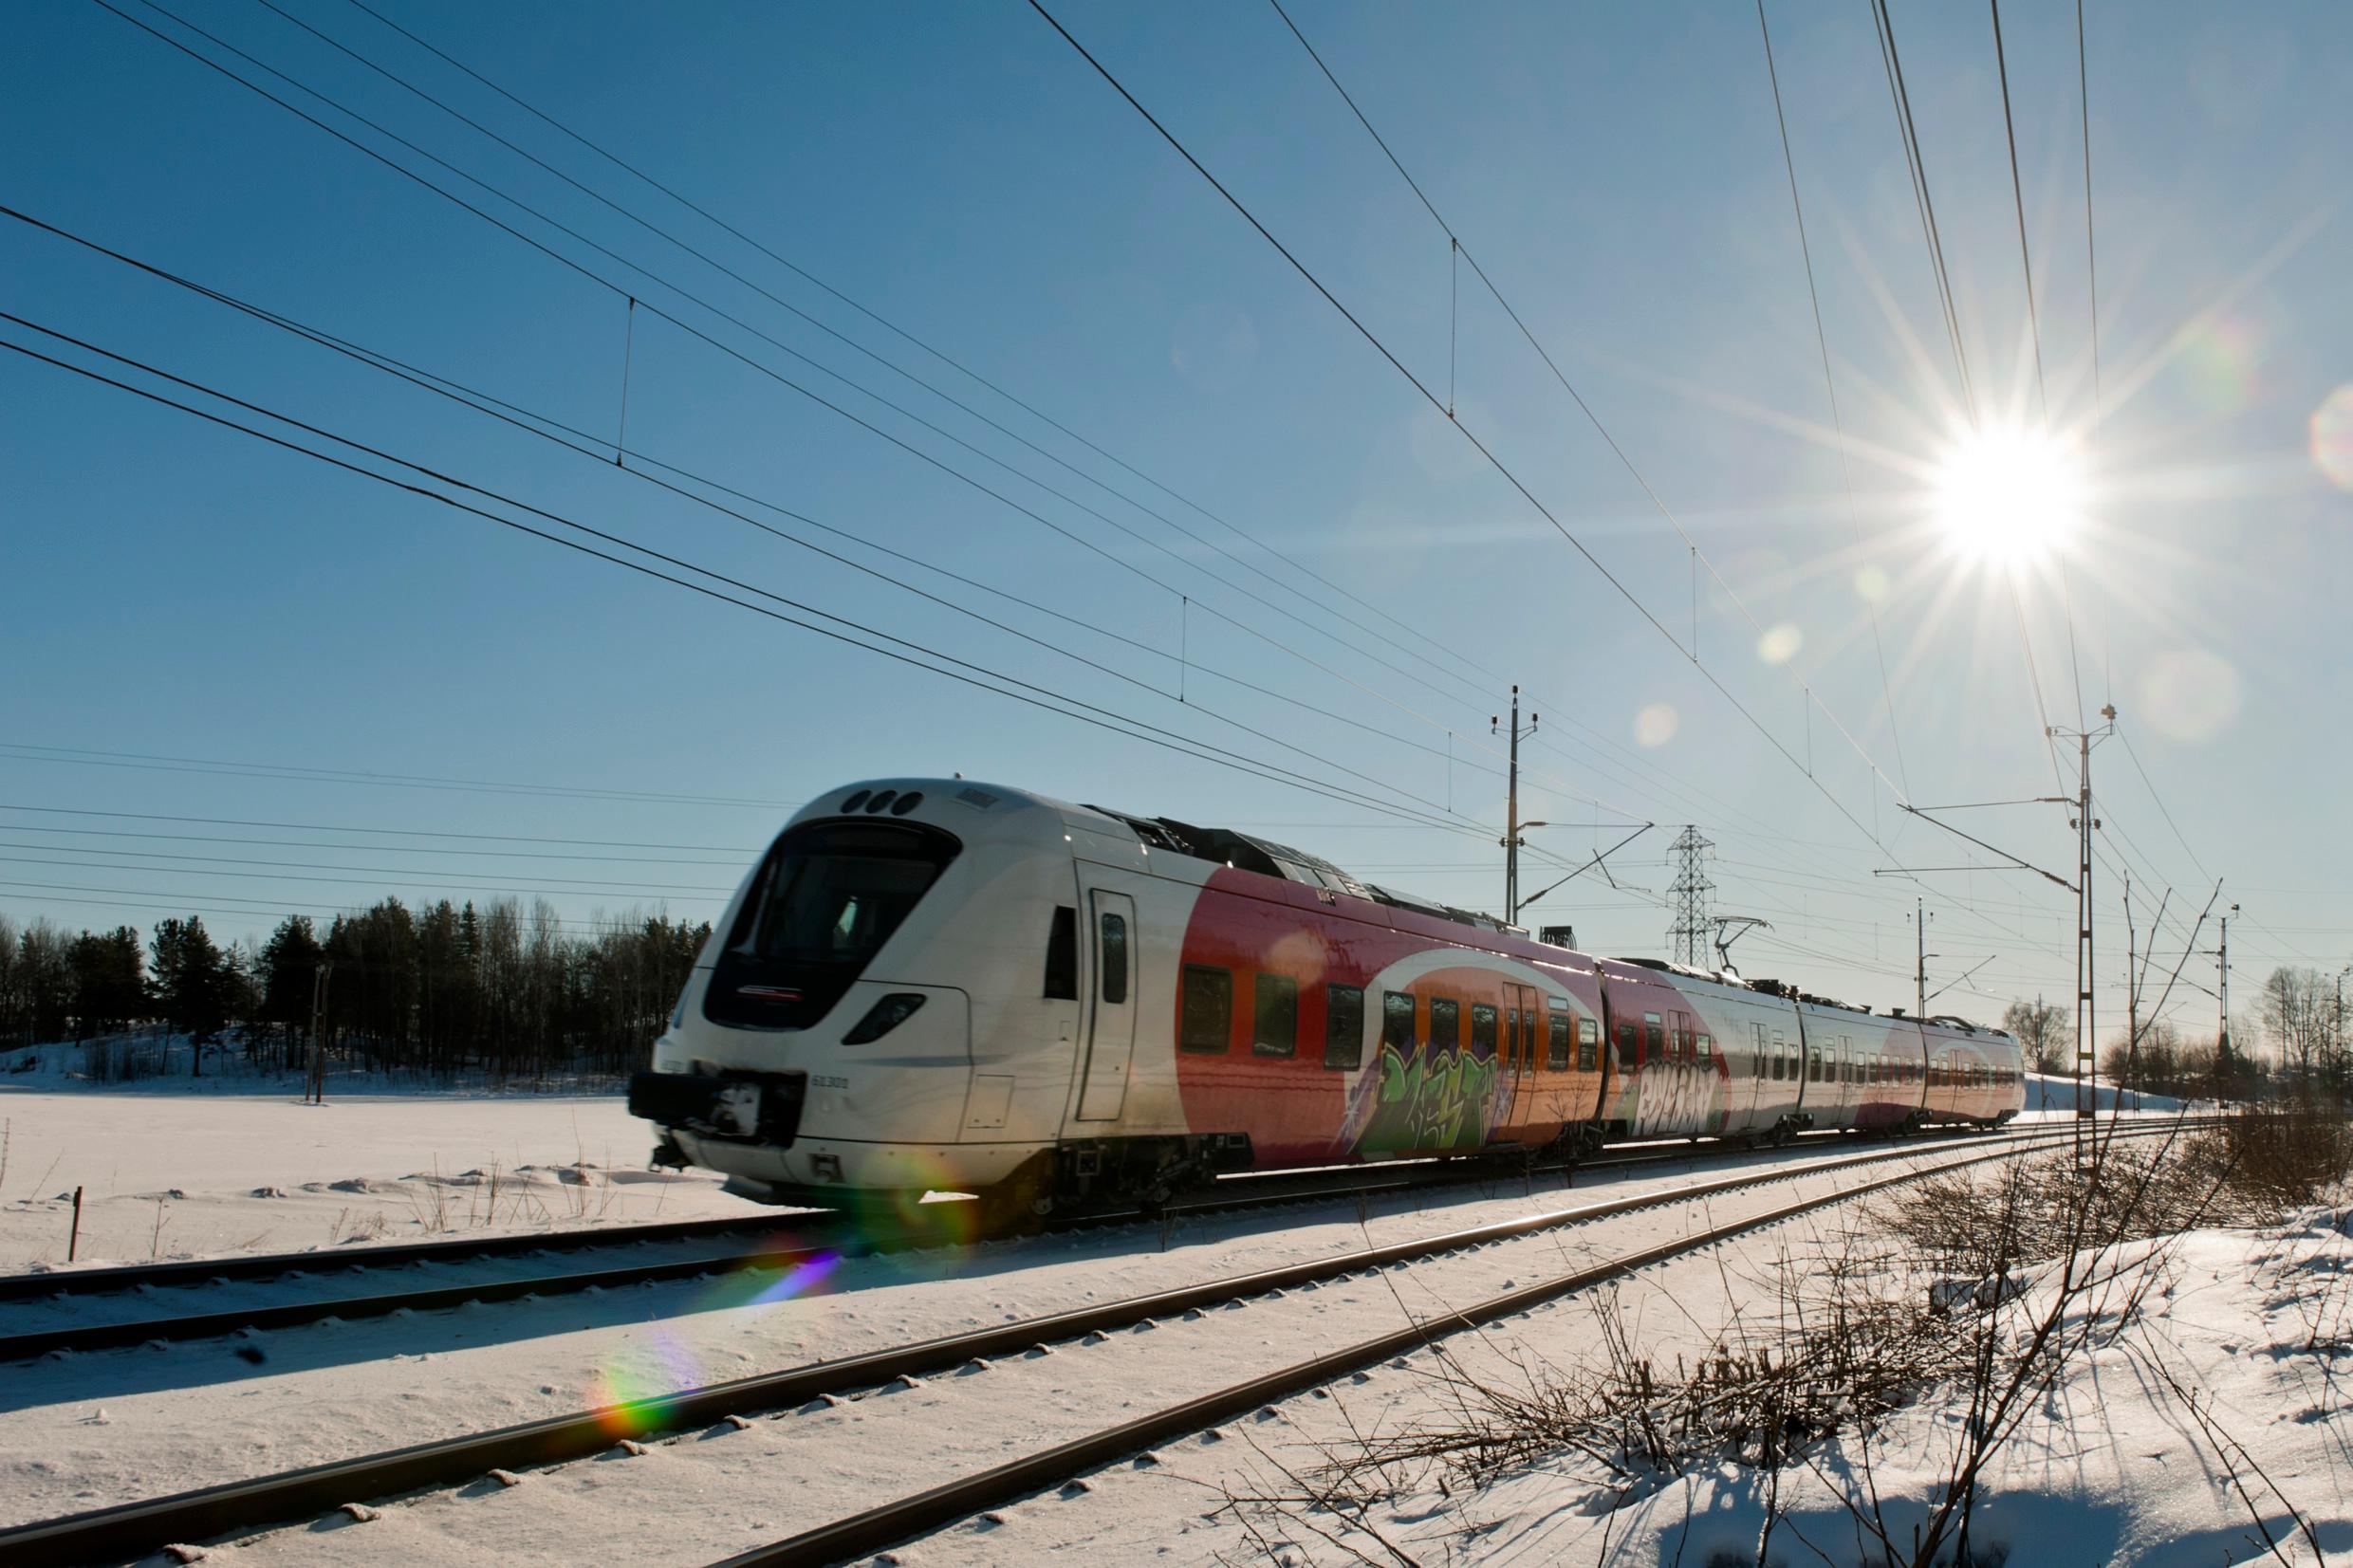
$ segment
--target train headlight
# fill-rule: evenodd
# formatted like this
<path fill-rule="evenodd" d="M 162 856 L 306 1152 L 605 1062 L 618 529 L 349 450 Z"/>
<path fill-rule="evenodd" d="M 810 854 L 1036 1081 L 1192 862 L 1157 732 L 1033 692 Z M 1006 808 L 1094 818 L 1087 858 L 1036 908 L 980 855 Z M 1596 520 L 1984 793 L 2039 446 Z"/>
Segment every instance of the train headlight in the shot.
<path fill-rule="evenodd" d="M 891 993 L 879 1000 L 864 1016 L 842 1040 L 844 1045 L 857 1045 L 870 1042 L 880 1038 L 903 1023 L 922 1006 L 927 998 L 921 993 Z"/>

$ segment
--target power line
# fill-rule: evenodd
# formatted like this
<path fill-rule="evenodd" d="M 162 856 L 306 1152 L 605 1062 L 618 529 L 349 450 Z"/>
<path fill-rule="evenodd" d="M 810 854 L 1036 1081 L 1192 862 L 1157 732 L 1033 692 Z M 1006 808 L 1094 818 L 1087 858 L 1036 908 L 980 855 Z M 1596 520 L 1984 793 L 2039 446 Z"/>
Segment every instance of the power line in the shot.
<path fill-rule="evenodd" d="M 428 179 L 408 167 L 403 166 L 382 153 L 364 144 L 289 103 L 285 100 L 223 65 L 219 62 L 210 59 L 180 42 L 125 14 L 104 0 L 93 0 L 93 3 L 143 31 L 151 35 L 406 177 L 433 192 L 485 221 L 542 252 L 581 275 L 602 286 L 617 296 L 637 300 L 639 296 L 599 276 L 583 265 L 485 212 L 478 207 Z M 638 265 L 537 212 L 498 191 L 458 167 L 378 124 L 337 102 L 331 99 L 296 81 L 285 72 L 277 70 L 246 52 L 153 3 L 154 0 L 140 0 L 148 9 L 171 19 L 198 36 L 271 74 L 337 109 L 338 111 L 382 136 L 515 206 L 520 210 L 571 237 L 695 303 L 730 323 L 795 357 L 815 364 L 813 360 L 749 324 L 649 272 Z M 782 374 L 666 312 L 662 311 L 658 306 L 647 306 L 674 325 L 686 333 L 810 399 L 828 410 L 867 430 L 922 460 L 939 469 L 1002 504 L 1040 523 L 1050 529 L 1105 558 L 1107 560 L 1113 561 L 1115 563 L 1174 595 L 1176 592 L 1168 585 L 1139 568 L 1105 552 L 1092 544 L 1081 538 L 964 472 L 851 413 Z M 1283 652 L 1324 671 L 1385 703 L 1412 714 L 1413 711 L 1387 694 L 1355 680 L 1211 606 L 1203 607 L 1227 624 Z M 1091 508 L 1050 488 L 1042 485 L 1039 488 L 1152 547 L 1169 553 L 1156 542 L 1148 540 Z M 1008 466 L 988 453 L 984 452 L 898 405 L 889 403 L 887 399 L 877 399 L 944 437 L 1002 467 Z M 1747 715 L 1752 724 L 1757 724 L 1760 733 L 1764 734 L 1769 743 L 1788 755 L 1793 764 L 1797 759 L 1788 749 L 1754 719 L 1753 715 Z M 1742 707 L 1712 672 L 1699 665 L 1702 674 L 1731 700 L 1736 708 Z M 1861 830 L 1863 824 L 1847 810 L 1828 795 L 1826 789 L 1822 790 L 1826 799 L 1831 799 L 1831 804 L 1853 822 Z M 1409 679 L 1416 679 L 1417 684 L 1428 684 L 1375 655 L 1366 655 L 1400 674 L 1406 674 Z M 1845 737 L 1875 773 L 1878 771 L 1876 765 L 1871 764 L 1867 752 L 1863 752 L 1850 734 Z M 1825 716 L 1829 717 L 1835 726 L 1836 718 L 1825 710 Z M 1359 652 L 1354 645 L 1342 640 L 1343 645 Z M 1640 608 L 1639 600 L 1633 600 L 1630 595 L 1627 597 Z M 1809 703 L 1812 700 L 1810 692 L 1806 692 Z M 1815 783 L 1818 789 L 1823 787 L 1819 784 L 1818 781 Z M 1843 726 L 1837 727 L 1844 733 Z M 1423 715 L 1414 714 L 1417 719 Z M 1746 708 L 1741 709 L 1746 716 Z M 1031 483 L 1039 483 L 1032 478 Z M 1248 594 L 1248 590 L 1239 590 Z M 1669 634 L 1669 640 L 1674 640 Z M 1582 550 L 1582 544 L 1578 546 Z M 1574 791 L 1569 791 L 1569 793 L 1575 793 Z"/>
<path fill-rule="evenodd" d="M 1242 218 L 1398 372 L 1440 414 L 1446 410 L 1435 394 L 1352 312 L 1090 52 L 1036 0 L 1028 0 L 1034 9 Z M 1695 670 L 1856 828 L 1877 843 L 1877 835 L 1829 792 L 1805 765 L 1731 691 L 1693 650 L 1684 648 L 1655 613 L 1597 558 L 1458 417 L 1449 421 L 1473 447 L 1662 637 L 1684 654 Z M 1884 773 L 1826 709 L 1825 712 L 1876 777 L 1887 783 Z M 1805 687 L 1808 705 L 1821 707 Z"/>
<path fill-rule="evenodd" d="M 791 809 L 790 802 L 635 791 L 600 790 L 311 767 L 266 763 L 223 763 L 207 759 L 42 746 L 13 741 L 0 741 L 0 760 L 182 772 L 208 772 L 239 776 L 479 793 L 507 794 L 624 802 L 753 808 L 765 810 Z M 30 358 L 47 359 L 26 349 L 17 348 Z M 50 360 L 64 368 L 78 369 Z"/>
<path fill-rule="evenodd" d="M 875 393 L 752 324 L 552 217 L 151 0 L 138 2 L 216 46 L 282 81 L 379 135 L 507 203 L 533 219 L 676 295 L 762 342 L 832 377 L 893 412 L 1186 568 L 1201 573 L 1281 616 L 1437 694 L 1453 696 L 1368 649 L 1307 623 L 1255 593 L 1192 562 L 1158 542 L 1030 475 L 899 403 Z M 936 456 L 704 331 L 451 192 L 385 155 L 327 124 L 208 56 L 120 10 L 107 0 L 92 3 L 512 236 L 622 300 L 628 300 L 698 341 L 1176 599 L 1186 597 L 1171 584 Z M 1207 613 L 1241 632 L 1346 681 L 1344 676 L 1214 606 L 1195 600 Z M 1392 698 L 1351 680 L 1362 692 L 1397 706 Z"/>
<path fill-rule="evenodd" d="M 2046 424 L 2049 415 L 2039 330 L 2039 313 L 2035 294 L 2023 201 L 2006 58 L 2001 30 L 1998 0 L 1989 0 L 1996 55 L 2004 123 L 2013 192 L 2013 199 L 2033 352 L 2039 405 Z"/>
<path fill-rule="evenodd" d="M 375 876 L 406 876 L 418 868 L 343 867 L 220 857 L 167 855 L 152 851 L 115 851 L 84 850 L 83 854 L 101 854 L 122 858 L 144 854 L 151 858 L 197 861 L 200 868 L 188 874 L 299 881 L 320 881 L 369 885 L 364 877 L 299 875 L 305 869 L 360 871 Z M 492 882 L 491 891 L 539 894 L 584 889 L 600 892 L 674 895 L 699 902 L 719 902 L 735 891 L 732 887 L 621 882 L 532 876 L 526 880 L 557 884 L 550 888 L 513 887 L 514 877 L 493 878 L 472 873 L 435 872 L 436 882 L 380 882 L 381 886 L 432 887 L 447 882 Z M 176 874 L 185 868 L 0 854 L 0 863 Z M 284 874 L 221 869 L 231 865 L 286 867 Z M 61 846 L 0 843 L 0 850 L 55 849 Z"/>
<path fill-rule="evenodd" d="M 750 855 L 757 852 L 752 848 L 630 840 L 618 840 L 393 828 L 347 824 L 325 824 L 70 808 L 0 802 L 0 811 L 286 830 L 366 834 L 616 848 L 645 848 Z"/>
<path fill-rule="evenodd" d="M 1502 675 L 1414 628 L 1407 620 L 1379 608 L 1220 515 L 1111 452 L 931 342 L 902 327 L 584 134 L 361 1 L 349 0 L 355 8 L 570 139 L 663 194 L 873 323 L 1197 514 L 1218 525 L 1319 584 L 1460 663 L 1500 683 Z"/>
<path fill-rule="evenodd" d="M 1813 323 L 1839 455 L 1850 526 L 1860 552 L 1864 543 L 1852 483 L 1851 462 L 1832 370 L 1789 138 L 1763 0 L 1757 0 L 1757 12 L 1781 146 L 1800 244 Z M 1889 728 L 1906 797 L 1910 793 L 1876 602 L 1866 601 Z"/>
<path fill-rule="evenodd" d="M 818 529 L 1171 662 L 1176 657 L 1139 640 L 916 557 L 685 469 L 632 452 L 639 465 L 621 470 L 633 478 L 1050 652 L 1166 698 L 1177 694 L 978 612 L 644 470 L 650 465 Z M 146 262 L 0 203 L 1 214 L 254 319 L 592 460 L 602 468 L 608 465 L 595 437 L 547 415 L 532 411 Z M 1447 755 L 1439 747 L 1417 742 L 1195 660 L 1189 667 L 1213 678 L 1434 756 Z M 1405 705 L 1383 698 L 1401 712 L 1435 729 L 1447 727 Z M 1222 723 L 1236 723 L 1215 710 L 1195 702 L 1188 704 Z M 1500 770 L 1462 757 L 1459 765 L 1498 776 Z M 1247 732 L 1294 750 L 1303 749 L 1237 723 Z"/>
<path fill-rule="evenodd" d="M 386 853 L 483 858 L 528 858 L 577 864 L 587 862 L 740 867 L 743 859 L 711 860 L 658 857 L 595 855 L 541 851 L 495 850 L 437 845 L 375 844 L 217 835 L 171 834 L 114 829 L 64 827 L 34 823 L 8 823 L 8 830 L 85 838 L 132 839 L 160 841 Z M 93 849 L 92 853 L 116 853 Z"/>
<path fill-rule="evenodd" d="M 565 234 L 681 295 L 715 316 L 780 350 L 812 364 L 818 363 L 739 319 L 700 299 L 503 193 L 454 165 L 323 94 L 155 4 L 153 0 L 139 0 L 148 9 L 177 23 L 190 31 L 286 82 L 398 144 L 449 171 Z M 1131 563 L 1112 554 L 938 458 L 862 418 L 749 356 L 653 304 L 645 307 L 699 341 L 875 434 L 1066 539 L 1101 556 L 1174 597 L 1181 597 L 1174 587 Z M 178 41 L 121 12 L 106 0 L 93 0 L 94 4 L 350 146 L 529 246 L 620 297 L 643 302 L 635 294 L 604 279 L 577 261 L 525 233 L 384 155 L 296 107 L 271 92 Z M 1386 692 L 1357 680 L 1213 606 L 1205 604 L 1201 608 L 1228 625 L 1350 685 L 1365 694 L 1438 729 L 1447 728 L 1407 707 Z M 1029 478 L 1048 493 L 1181 563 L 1190 564 L 1159 544 L 1057 490 Z M 868 395 L 927 429 L 1025 478 L 1030 477 L 901 407 L 868 391 Z M 1383 659 L 1337 637 L 1341 644 L 1434 692 L 1437 689 Z M 1236 725 L 1261 739 L 1272 739 L 1259 731 Z M 1205 709 L 1212 716 L 1229 724 L 1236 722 Z M 1246 589 L 1237 589 L 1262 603 L 1268 602 Z M 1220 577 L 1218 581 L 1235 586 Z"/>
<path fill-rule="evenodd" d="M 208 891 L 183 899 L 177 894 L 146 890 L 124 890 L 15 880 L 0 880 L 0 887 L 40 890 L 45 895 L 36 900 L 16 895 L 0 895 L 25 903 L 86 905 L 104 908 L 151 910 L 165 913 L 210 912 L 251 919 L 274 913 L 351 915 L 365 913 L 364 907 L 243 897 Z M 555 916 L 550 921 L 557 926 L 603 933 L 633 932 L 642 928 L 639 921 L 585 921 Z M 54 895 L 59 892 L 121 895 L 121 898 L 89 899 Z M 159 901 L 156 902 L 123 902 L 122 898 Z M 708 927 L 709 920 L 697 920 L 696 926 Z M 254 906 L 232 909 L 228 905 Z M 536 922 L 537 915 L 524 916 Z M 422 909 L 422 904 L 406 908 Z"/>
<path fill-rule="evenodd" d="M 1433 219 L 1447 235 L 1451 246 L 1473 267 L 1473 271 L 1529 344 L 1537 354 L 1552 376 L 1574 403 L 1584 418 L 1642 491 L 1652 506 L 1670 526 L 1689 549 L 1694 559 L 1707 567 L 1710 577 L 1753 630 L 1760 632 L 1764 630 L 1763 624 L 1721 574 L 1711 556 L 1699 546 L 1684 527 L 1679 519 L 1669 507 L 1615 436 L 1603 422 L 1583 395 L 1566 377 L 1552 355 L 1536 337 L 1524 319 L 1489 275 L 1467 246 L 1461 240 L 1458 234 L 1437 211 L 1427 194 L 1406 170 L 1387 141 L 1383 138 L 1353 97 L 1342 83 L 1281 5 L 1279 0 L 1269 0 L 1291 33 L 1306 52 L 1326 80 L 1340 95 L 1359 122 L 1372 138 L 1388 160 L 1414 192 Z M 1891 790 L 1895 787 L 1892 781 L 1886 781 L 1883 773 L 1867 752 L 1830 710 L 1814 696 L 1808 685 L 1791 672 L 1792 679 L 1796 682 L 1805 697 L 1809 709 L 1820 709 L 1823 713 L 1841 732 L 1874 774 L 1889 784 Z M 1273 240 L 1273 236 L 1265 230 L 1218 182 L 1211 177 L 1211 183 L 1253 224 L 1269 242 L 1275 244 L 1278 250 L 1313 284 L 1338 307 L 1338 303 L 1297 261 L 1286 249 Z M 1142 108 L 1098 62 L 1073 40 L 1036 1 L 1032 0 L 1033 8 L 1068 39 L 1084 57 L 1117 88 L 1143 114 Z M 1654 618 L 1650 618 L 1660 632 L 1697 666 L 1707 673 L 1698 658 L 1695 638 L 1692 647 L 1685 648 Z M 1464 427 L 1465 435 L 1471 438 L 1473 445 L 1518 489 L 1518 481 L 1488 452 L 1486 448 Z M 1427 388 L 1422 388 L 1418 380 L 1403 370 L 1402 364 L 1392 356 L 1388 356 L 1384 347 L 1382 352 L 1401 373 L 1407 374 L 1409 380 L 1414 380 L 1417 389 L 1436 405 L 1436 399 Z M 1145 117 L 1178 152 L 1190 159 L 1190 156 L 1159 123 L 1156 119 L 1145 112 Z M 1378 347 L 1380 346 L 1353 316 L 1343 308 L 1343 314 Z M 1569 542 L 1576 546 L 1598 570 L 1601 565 L 1572 536 Z M 1448 418 L 1460 426 L 1451 400 L 1441 408 Z M 1626 594 L 1626 590 L 1604 568 L 1603 576 L 1610 579 L 1613 586 L 1619 586 L 1621 594 Z M 1548 521 L 1553 521 L 1556 530 L 1562 526 L 1538 503 L 1538 510 L 1544 511 Z M 1210 178 L 1207 172 L 1196 161 L 1195 165 L 1203 175 L 1205 178 Z M 1650 616 L 1649 611 L 1638 602 L 1634 601 L 1646 617 Z M 1894 723 L 1892 702 L 1890 708 L 1890 718 L 1891 731 Z M 1884 676 L 1884 662 L 1882 655 L 1881 663 L 1882 676 Z M 1529 494 L 1528 499 L 1535 505 L 1533 496 Z M 1561 530 L 1566 538 L 1566 529 Z M 1522 493 L 1527 496 L 1527 491 L 1523 489 Z M 1714 677 L 1711 673 L 1709 678 L 1713 681 Z M 1908 788 L 1901 793 L 1908 794 Z M 1631 602 L 1632 596 L 1627 594 Z"/>
<path fill-rule="evenodd" d="M 1964 403 L 1974 425 L 1977 404 L 1966 350 L 1931 194 L 1886 0 L 1871 0 L 1873 16 L 1902 146 L 1932 265 L 1932 272 L 1954 355 Z"/>
<path fill-rule="evenodd" d="M 2039 312 L 2031 267 L 2028 231 L 2023 210 L 2023 191 L 2018 163 L 2014 125 L 1997 0 L 1989 0 L 1996 52 L 2004 124 L 2013 192 L 2013 200 L 2033 355 L 2040 415 L 2047 439 L 2049 412 L 2039 325 Z M 2065 562 L 2062 556 L 2063 608 L 2068 637 L 2071 672 L 2078 709 L 2078 729 L 2084 724 L 2081 664 L 2071 609 L 2071 596 L 2064 586 Z"/>
<path fill-rule="evenodd" d="M 596 548 L 479 507 L 425 486 L 384 473 L 2 339 L 2 348 L 398 489 L 420 496 L 525 534 L 919 669 L 1156 746 L 1333 799 L 1456 832 L 1482 833 L 1478 826 L 1434 819 L 1345 790 L 1074 698 L 1063 698 L 1008 675 L 805 605 L 560 516 L 455 479 L 124 357 L 108 355 L 143 370 L 401 467 L 548 519 L 562 526 L 805 613 L 822 617 L 909 651 L 899 652 Z M 962 667 L 972 674 L 928 662 L 917 654 Z M 49 330 L 0 311 L 1 317 L 46 332 Z"/>

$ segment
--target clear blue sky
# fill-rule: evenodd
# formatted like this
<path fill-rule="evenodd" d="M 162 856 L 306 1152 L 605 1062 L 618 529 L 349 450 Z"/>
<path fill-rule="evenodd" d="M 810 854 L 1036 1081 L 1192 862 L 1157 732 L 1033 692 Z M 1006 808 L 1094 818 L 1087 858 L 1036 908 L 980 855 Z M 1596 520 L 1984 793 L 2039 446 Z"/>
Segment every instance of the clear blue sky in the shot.
<path fill-rule="evenodd" d="M 2073 9 L 2016 2 L 2003 15 L 2052 423 L 2084 444 L 2096 483 L 2062 583 L 2049 563 L 2012 581 L 1957 562 L 1925 519 L 1958 394 L 1867 8 L 1783 6 L 1770 11 L 1844 431 L 1853 506 L 1827 405 L 1754 12 L 1746 7 L 1344 6 L 1300 0 L 1292 15 L 1739 600 L 1703 581 L 1690 551 L 1466 268 L 1450 306 L 1444 235 L 1267 5 L 1057 8 L 1062 18 L 1664 624 L 1621 597 L 1026 6 L 380 6 L 388 16 L 1242 532 L 1229 533 L 454 72 L 344 0 L 281 0 L 289 11 L 1090 476 L 1082 478 L 886 369 L 250 2 L 171 9 L 577 231 L 572 238 L 435 170 L 477 204 L 620 286 L 591 281 L 93 5 L 20 7 L 0 64 L 1 201 L 158 266 L 608 439 L 621 416 L 627 292 L 996 489 L 993 498 L 641 309 L 628 352 L 632 451 L 747 491 L 852 537 L 759 514 L 1038 639 L 987 626 L 16 223 L 0 223 L 6 310 L 1046 690 L 1376 798 L 1455 832 L 1174 755 L 578 556 L 13 356 L 3 356 L 0 803 L 322 825 L 333 832 L 0 811 L 0 913 L 139 926 L 181 908 L 233 936 L 264 932 L 284 910 L 543 890 L 566 918 L 660 906 L 713 913 L 746 856 L 808 796 L 847 779 L 960 771 L 1152 814 L 1257 827 L 1381 881 L 1493 909 L 1503 784 L 1487 719 L 1515 679 L 1544 715 L 1523 792 L 1534 839 L 1573 864 L 1618 821 L 1661 824 L 1618 861 L 1624 892 L 1588 875 L 1528 913 L 1576 923 L 1583 946 L 1663 951 L 1666 841 L 1686 821 L 1715 842 L 1715 909 L 1770 919 L 1737 950 L 1751 971 L 1879 1005 L 1910 1000 L 1907 916 L 1924 890 L 1939 981 L 1993 955 L 1944 1005 L 2072 990 L 2071 898 L 2000 872 L 1873 876 L 1876 867 L 1953 865 L 1968 846 L 1900 816 L 1921 804 L 2053 794 L 2034 684 L 2054 724 L 2113 698 L 2133 747 L 2096 753 L 2106 857 L 2174 919 L 2226 877 L 2236 980 L 2353 953 L 2344 773 L 2353 496 L 2314 461 L 2312 419 L 2353 380 L 2352 35 L 2341 7 L 2086 8 L 2103 416 L 2095 429 Z M 1971 7 L 1895 6 L 1898 33 L 1977 392 L 1990 418 L 2036 414 L 2025 297 L 1991 29 Z M 2071 872 L 2073 840 L 2057 807 L 1972 811 L 1953 820 L 2044 866 Z M 2104 1008 L 2121 1008 L 2121 890 L 2103 864 Z M 1083 626 L 872 552 L 879 544 L 1075 618 Z M 416 156 L 272 80 L 272 89 L 395 157 Z M 137 0 L 124 10 L 259 78 Z M 719 848 L 583 849 L 523 836 Z M 2213 1003 L 2177 991 L 2177 1020 L 2199 1028 Z"/>

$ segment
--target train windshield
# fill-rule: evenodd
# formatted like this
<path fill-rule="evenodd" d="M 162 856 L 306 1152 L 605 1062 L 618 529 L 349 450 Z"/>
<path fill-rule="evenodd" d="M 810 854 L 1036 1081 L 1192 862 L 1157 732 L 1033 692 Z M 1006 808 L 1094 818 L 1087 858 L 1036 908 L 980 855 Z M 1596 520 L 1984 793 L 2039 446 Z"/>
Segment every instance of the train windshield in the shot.
<path fill-rule="evenodd" d="M 716 1022 L 771 1027 L 800 1027 L 813 1023 L 831 1007 L 930 888 L 960 847 L 951 836 L 921 824 L 896 822 L 811 823 L 787 832 L 770 851 L 732 929 L 705 1003 L 705 1014 Z"/>

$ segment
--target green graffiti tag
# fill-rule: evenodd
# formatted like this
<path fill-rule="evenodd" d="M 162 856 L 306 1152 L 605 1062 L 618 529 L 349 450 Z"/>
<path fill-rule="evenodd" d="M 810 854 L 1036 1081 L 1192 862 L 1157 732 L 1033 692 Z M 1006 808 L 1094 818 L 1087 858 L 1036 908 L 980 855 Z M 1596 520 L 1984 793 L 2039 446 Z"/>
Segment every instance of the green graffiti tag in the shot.
<path fill-rule="evenodd" d="M 1410 1152 L 1478 1149 L 1486 1140 L 1497 1075 L 1495 1063 L 1457 1050 L 1442 1050 L 1433 1059 L 1418 1045 L 1409 1061 L 1393 1045 L 1383 1044 L 1380 1053 L 1378 1090 L 1374 1108 L 1359 1140 L 1360 1153 L 1372 1156 Z"/>

